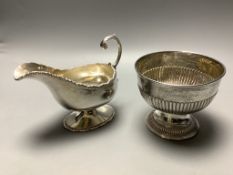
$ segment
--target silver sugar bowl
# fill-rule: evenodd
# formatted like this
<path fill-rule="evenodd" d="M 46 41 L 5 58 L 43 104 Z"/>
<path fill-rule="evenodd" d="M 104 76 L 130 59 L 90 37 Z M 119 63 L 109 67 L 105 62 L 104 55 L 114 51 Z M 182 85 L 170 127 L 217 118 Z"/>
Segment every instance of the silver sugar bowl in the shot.
<path fill-rule="evenodd" d="M 217 93 L 221 78 L 225 75 L 225 68 L 223 64 L 216 60 L 207 56 L 188 52 L 174 51 L 166 51 L 162 52 L 157 52 L 146 55 L 138 59 L 135 64 L 135 68 L 138 76 L 138 87 L 142 96 L 149 105 L 156 109 L 150 113 L 146 120 L 146 124 L 150 131 L 165 139 L 174 140 L 182 140 L 190 138 L 196 135 L 199 129 L 199 122 L 190 114 L 201 110 L 208 106 Z"/>

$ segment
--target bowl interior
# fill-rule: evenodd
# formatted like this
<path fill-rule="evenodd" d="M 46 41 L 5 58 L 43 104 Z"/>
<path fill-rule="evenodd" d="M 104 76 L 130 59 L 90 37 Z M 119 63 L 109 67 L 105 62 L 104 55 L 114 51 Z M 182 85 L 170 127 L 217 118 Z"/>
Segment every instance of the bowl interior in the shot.
<path fill-rule="evenodd" d="M 224 66 L 219 62 L 209 57 L 193 53 L 183 52 L 170 51 L 168 52 L 159 52 L 150 54 L 142 57 L 136 62 L 135 66 L 138 73 L 139 74 L 148 79 L 162 83 L 172 85 L 189 86 L 193 86 L 198 85 L 207 84 L 216 80 L 220 78 L 224 75 L 225 71 Z"/>
<path fill-rule="evenodd" d="M 114 78 L 115 72 L 114 68 L 110 65 L 106 64 L 92 64 L 84 66 L 83 66 L 71 69 L 72 70 L 67 70 L 63 75 L 63 76 L 76 82 L 82 84 L 86 86 L 97 86 L 108 83 L 109 82 Z"/>

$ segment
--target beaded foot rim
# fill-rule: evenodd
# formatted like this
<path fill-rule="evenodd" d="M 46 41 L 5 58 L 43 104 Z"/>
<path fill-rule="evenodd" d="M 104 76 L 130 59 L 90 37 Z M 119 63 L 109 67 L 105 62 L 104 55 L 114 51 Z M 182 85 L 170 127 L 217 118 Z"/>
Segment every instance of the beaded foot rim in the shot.
<path fill-rule="evenodd" d="M 192 117 L 189 113 L 188 116 L 187 114 L 189 122 L 186 122 L 189 124 L 173 124 L 166 122 L 162 122 L 159 120 L 159 116 L 156 115 L 155 111 L 152 111 L 149 115 L 146 120 L 146 124 L 149 130 L 153 133 L 164 139 L 171 140 L 184 140 L 189 139 L 197 135 L 199 130 L 199 124 L 196 118 Z M 187 120 L 187 116 L 186 119 L 184 120 Z"/>

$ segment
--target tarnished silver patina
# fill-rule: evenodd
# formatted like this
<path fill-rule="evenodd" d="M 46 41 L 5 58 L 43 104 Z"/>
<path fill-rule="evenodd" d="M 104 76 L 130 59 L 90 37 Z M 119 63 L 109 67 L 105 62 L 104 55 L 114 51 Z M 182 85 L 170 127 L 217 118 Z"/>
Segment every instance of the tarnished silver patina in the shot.
<path fill-rule="evenodd" d="M 150 113 L 147 119 L 147 127 L 154 133 L 165 139 L 180 140 L 191 138 L 197 134 L 199 127 L 199 122 L 190 114 L 199 111 L 208 106 L 217 93 L 221 78 L 225 75 L 225 67 L 218 61 L 212 58 L 198 54 L 186 52 L 172 51 L 166 51 L 162 52 L 152 53 L 139 58 L 135 64 L 136 71 L 138 75 L 138 86 L 141 94 L 147 103 L 156 109 Z"/>
<path fill-rule="evenodd" d="M 113 119 L 115 112 L 111 106 L 106 104 L 111 101 L 116 91 L 117 82 L 116 73 L 116 67 L 119 62 L 121 55 L 122 49 L 121 44 L 118 38 L 114 35 L 111 35 L 104 38 L 100 44 L 100 46 L 106 49 L 108 40 L 112 39 L 116 41 L 118 45 L 118 53 L 116 61 L 114 64 L 99 64 L 101 63 L 87 65 L 71 69 L 63 70 L 56 69 L 44 65 L 33 63 L 27 63 L 20 65 L 15 69 L 14 76 L 15 80 L 20 80 L 24 78 L 33 78 L 41 81 L 46 84 L 51 91 L 57 101 L 64 107 L 72 111 L 69 115 L 65 117 L 64 122 L 64 127 L 72 131 L 88 131 L 99 127 L 104 125 Z"/>

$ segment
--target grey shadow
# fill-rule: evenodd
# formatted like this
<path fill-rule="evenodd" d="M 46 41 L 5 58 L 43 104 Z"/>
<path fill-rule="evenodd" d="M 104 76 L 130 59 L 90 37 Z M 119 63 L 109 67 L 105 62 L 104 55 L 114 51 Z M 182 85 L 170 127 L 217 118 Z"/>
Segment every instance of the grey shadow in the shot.
<path fill-rule="evenodd" d="M 220 125 L 218 121 L 215 119 L 220 116 L 214 116 L 205 111 L 206 112 L 201 112 L 195 113 L 194 116 L 199 121 L 200 127 L 199 133 L 194 137 L 190 139 L 181 141 L 177 141 L 165 140 L 154 134 L 146 128 L 145 124 L 143 129 L 144 133 L 144 138 L 145 136 L 148 142 L 149 143 L 157 145 L 155 146 L 161 148 L 166 151 L 169 150 L 174 153 L 174 152 L 179 151 L 176 153 L 182 152 L 183 154 L 186 153 L 189 155 L 193 153 L 193 155 L 199 153 L 207 152 L 213 150 L 220 142 L 221 144 L 221 140 L 223 133 L 223 129 Z M 145 115 L 147 115 L 152 111 L 147 111 Z"/>
<path fill-rule="evenodd" d="M 122 111 L 122 107 L 117 105 L 111 104 L 114 108 L 116 113 L 113 120 L 107 124 L 97 129 L 91 131 L 85 132 L 72 132 L 64 128 L 63 124 L 63 120 L 65 116 L 69 114 L 71 112 L 62 112 L 57 114 L 52 118 L 54 118 L 53 122 L 48 123 L 47 125 L 42 128 L 36 128 L 30 132 L 30 133 L 27 138 L 27 142 L 28 142 L 34 147 L 50 145 L 57 145 L 79 140 L 80 141 L 86 139 L 91 139 L 97 136 L 100 136 L 107 132 L 111 132 L 115 130 L 120 121 L 121 111 Z"/>

